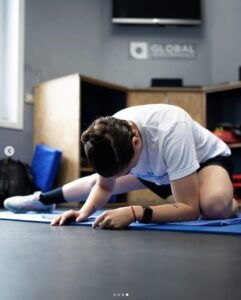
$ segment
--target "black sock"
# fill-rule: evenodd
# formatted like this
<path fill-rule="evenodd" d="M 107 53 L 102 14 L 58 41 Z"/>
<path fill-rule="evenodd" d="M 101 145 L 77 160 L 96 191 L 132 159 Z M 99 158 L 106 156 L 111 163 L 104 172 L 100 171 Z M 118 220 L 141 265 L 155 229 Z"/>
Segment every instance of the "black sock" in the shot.
<path fill-rule="evenodd" d="M 61 188 L 57 188 L 51 191 L 43 193 L 40 194 L 40 199 L 39 199 L 42 203 L 47 205 L 57 203 L 62 203 L 67 202 L 64 197 L 62 189 L 62 186 Z"/>

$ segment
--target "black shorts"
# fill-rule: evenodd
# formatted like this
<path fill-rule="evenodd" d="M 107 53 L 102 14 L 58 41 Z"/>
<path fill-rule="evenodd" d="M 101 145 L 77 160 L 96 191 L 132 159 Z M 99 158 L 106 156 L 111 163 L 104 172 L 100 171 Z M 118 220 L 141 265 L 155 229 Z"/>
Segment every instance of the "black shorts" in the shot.
<path fill-rule="evenodd" d="M 210 159 L 203 163 L 201 163 L 199 169 L 197 169 L 197 173 L 205 167 L 211 165 L 217 165 L 223 167 L 228 173 L 231 180 L 232 180 L 233 170 L 233 166 L 230 155 L 229 157 L 220 156 L 216 156 L 216 157 Z M 159 186 L 154 183 L 138 178 L 146 187 L 159 196 L 164 199 L 165 199 L 172 194 L 171 187 L 168 183 L 168 185 L 163 185 Z"/>

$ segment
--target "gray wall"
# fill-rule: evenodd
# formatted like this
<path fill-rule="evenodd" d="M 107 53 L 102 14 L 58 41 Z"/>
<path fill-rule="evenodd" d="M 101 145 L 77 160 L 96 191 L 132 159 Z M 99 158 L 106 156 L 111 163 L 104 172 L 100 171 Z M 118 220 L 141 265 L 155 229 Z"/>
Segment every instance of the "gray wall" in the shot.
<path fill-rule="evenodd" d="M 141 87 L 150 85 L 150 79 L 154 77 L 176 78 L 183 78 L 185 85 L 205 85 L 210 83 L 211 79 L 211 67 L 209 59 L 211 48 L 209 41 L 209 29 L 206 11 L 208 8 L 205 0 L 203 7 L 204 22 L 203 26 L 191 27 L 172 27 L 139 26 L 130 27 L 126 26 L 111 25 L 108 21 L 111 16 L 111 7 L 109 4 L 110 1 L 105 1 L 105 7 L 104 39 L 105 50 L 103 54 L 104 61 L 103 78 L 110 80 L 129 86 L 139 86 Z M 171 59 L 137 60 L 131 59 L 128 53 L 128 46 L 131 41 L 157 42 L 158 43 L 166 42 L 189 43 L 194 43 L 197 48 L 197 58 L 189 60 L 187 59 Z"/>
<path fill-rule="evenodd" d="M 148 86 L 152 77 L 182 77 L 186 85 L 205 85 L 227 81 L 234 81 L 238 79 L 238 67 L 241 63 L 241 39 L 240 35 L 241 21 L 241 0 L 203 0 L 203 25 L 199 27 L 182 28 L 154 27 L 127 27 L 113 26 L 110 19 L 111 15 L 111 0 L 26 0 L 25 47 L 25 92 L 31 92 L 33 86 L 37 83 L 68 74 L 79 73 L 128 86 Z M 130 58 L 128 52 L 129 41 L 162 42 L 190 42 L 195 44 L 197 48 L 197 58 L 192 60 L 182 59 L 176 59 L 137 61 Z M 32 157 L 33 115 L 33 106 L 25 103 L 24 131 L 0 129 L 0 157 L 3 157 L 3 149 L 5 145 L 13 145 L 17 151 L 15 157 L 30 163 Z"/>
<path fill-rule="evenodd" d="M 229 82 L 238 80 L 238 66 L 241 66 L 241 35 L 240 31 L 241 27 L 241 0 L 211 0 L 210 7 L 212 14 L 210 18 L 211 46 L 211 57 L 212 73 L 211 77 L 212 79 L 211 83 Z"/>

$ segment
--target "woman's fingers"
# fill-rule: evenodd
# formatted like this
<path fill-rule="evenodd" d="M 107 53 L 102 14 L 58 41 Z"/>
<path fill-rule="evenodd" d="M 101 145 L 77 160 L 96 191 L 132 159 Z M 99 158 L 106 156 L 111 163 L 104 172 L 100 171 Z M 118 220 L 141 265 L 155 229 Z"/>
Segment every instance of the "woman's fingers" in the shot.
<path fill-rule="evenodd" d="M 108 212 L 106 212 L 102 213 L 99 217 L 98 216 L 92 226 L 93 229 L 95 229 L 99 224 L 103 222 L 106 217 L 107 213 Z"/>
<path fill-rule="evenodd" d="M 117 227 L 113 224 L 112 219 L 109 215 L 108 211 L 106 212 L 103 213 L 103 214 L 96 218 L 96 219 L 93 225 L 92 226 L 93 230 L 94 229 L 99 225 L 101 229 L 114 229 Z"/>
<path fill-rule="evenodd" d="M 61 215 L 55 218 L 51 223 L 52 226 L 58 225 L 60 226 L 62 225 L 71 219 L 75 220 L 78 214 L 79 213 L 74 211 L 70 210 L 72 211 L 67 211 Z"/>
<path fill-rule="evenodd" d="M 70 221 L 80 222 L 85 220 L 88 218 L 88 214 L 84 212 L 70 210 L 56 217 L 51 223 L 52 227 L 57 225 L 61 226 L 67 222 Z M 100 225 L 101 230 L 102 229 L 114 229 L 118 228 L 115 223 L 111 215 L 111 211 L 107 211 L 103 213 L 98 217 L 96 219 L 92 226 L 93 229 Z"/>
<path fill-rule="evenodd" d="M 101 230 L 102 229 L 112 228 L 111 227 L 111 219 L 107 217 L 103 220 L 104 221 L 100 223 Z"/>
<path fill-rule="evenodd" d="M 61 218 L 61 216 L 57 216 L 59 217 L 54 218 L 54 220 L 52 220 L 51 225 L 54 226 L 58 224 Z"/>
<path fill-rule="evenodd" d="M 84 221 L 85 220 L 88 218 L 88 214 L 84 212 L 81 212 L 80 210 L 80 212 L 75 221 L 78 222 Z"/>
<path fill-rule="evenodd" d="M 73 212 L 66 212 L 68 213 L 64 213 L 61 218 L 59 222 L 59 226 L 64 225 L 62 224 L 66 223 L 67 220 L 71 217 L 72 213 Z"/>

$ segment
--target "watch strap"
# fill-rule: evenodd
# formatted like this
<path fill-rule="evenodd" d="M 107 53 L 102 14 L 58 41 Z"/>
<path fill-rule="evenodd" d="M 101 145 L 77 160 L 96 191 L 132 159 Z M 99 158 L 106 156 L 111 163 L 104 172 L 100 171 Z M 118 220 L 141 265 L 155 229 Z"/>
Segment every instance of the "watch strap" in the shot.
<path fill-rule="evenodd" d="M 152 217 L 153 211 L 149 206 L 143 206 L 143 216 L 141 222 L 145 224 L 147 224 L 151 222 L 152 221 Z"/>

